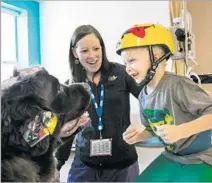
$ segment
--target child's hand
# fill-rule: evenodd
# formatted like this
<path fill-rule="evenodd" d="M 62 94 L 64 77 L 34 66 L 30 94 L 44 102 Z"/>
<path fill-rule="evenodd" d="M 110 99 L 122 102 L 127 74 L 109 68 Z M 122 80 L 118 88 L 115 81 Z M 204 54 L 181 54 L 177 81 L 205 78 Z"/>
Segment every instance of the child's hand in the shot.
<path fill-rule="evenodd" d="M 144 127 L 140 124 L 142 123 L 132 123 L 126 130 L 123 134 L 123 139 L 126 143 L 130 144 L 134 144 L 140 141 L 140 134 L 144 131 Z"/>
<path fill-rule="evenodd" d="M 179 126 L 171 125 L 163 125 L 161 126 L 157 126 L 157 129 L 156 134 L 162 138 L 164 142 L 168 144 L 172 144 L 176 142 L 181 139 L 182 139 L 181 135 L 182 137 L 181 130 L 179 128 Z"/>

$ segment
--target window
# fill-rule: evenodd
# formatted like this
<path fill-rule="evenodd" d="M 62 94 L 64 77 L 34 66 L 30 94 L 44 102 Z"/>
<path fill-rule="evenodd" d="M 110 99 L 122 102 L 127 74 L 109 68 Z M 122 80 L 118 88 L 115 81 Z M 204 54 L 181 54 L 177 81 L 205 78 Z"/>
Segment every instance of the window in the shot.
<path fill-rule="evenodd" d="M 39 3 L 34 1 L 5 1 L 1 3 L 1 81 L 2 81 L 12 76 L 15 65 L 19 68 L 25 68 L 31 65 L 40 65 L 41 61 L 40 56 L 40 33 L 39 10 Z"/>
<path fill-rule="evenodd" d="M 16 15 L 8 13 L 2 12 L 1 10 L 1 81 L 6 79 L 11 76 L 15 65 L 17 62 L 17 45 L 16 32 L 17 28 L 16 19 Z"/>
<path fill-rule="evenodd" d="M 17 61 L 16 52 L 16 16 L 12 15 L 7 13 L 1 12 L 1 18 L 2 22 L 1 31 L 1 43 L 2 47 L 1 48 L 2 58 L 2 62 L 5 63 L 11 62 L 14 63 Z"/>

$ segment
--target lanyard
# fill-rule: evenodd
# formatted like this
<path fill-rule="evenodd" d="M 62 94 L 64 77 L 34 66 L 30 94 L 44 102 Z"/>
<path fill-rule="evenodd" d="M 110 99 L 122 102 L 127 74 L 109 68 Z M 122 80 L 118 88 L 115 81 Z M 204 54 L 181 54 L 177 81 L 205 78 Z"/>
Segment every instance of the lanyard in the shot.
<path fill-rule="evenodd" d="M 101 90 L 100 101 L 100 105 L 97 104 L 97 101 L 91 88 L 90 86 L 90 88 L 91 100 L 94 105 L 96 112 L 97 115 L 99 119 L 98 120 L 98 129 L 100 132 L 100 138 L 102 138 L 101 132 L 103 129 L 102 116 L 103 112 L 104 98 L 104 86 L 105 85 L 101 84 Z"/>

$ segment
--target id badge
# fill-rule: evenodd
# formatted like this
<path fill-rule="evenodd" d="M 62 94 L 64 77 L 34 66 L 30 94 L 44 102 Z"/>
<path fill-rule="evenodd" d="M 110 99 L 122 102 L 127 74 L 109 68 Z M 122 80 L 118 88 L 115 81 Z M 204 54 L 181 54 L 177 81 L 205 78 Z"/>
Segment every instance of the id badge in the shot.
<path fill-rule="evenodd" d="M 90 140 L 90 156 L 112 156 L 112 139 L 99 139 L 97 140 Z"/>

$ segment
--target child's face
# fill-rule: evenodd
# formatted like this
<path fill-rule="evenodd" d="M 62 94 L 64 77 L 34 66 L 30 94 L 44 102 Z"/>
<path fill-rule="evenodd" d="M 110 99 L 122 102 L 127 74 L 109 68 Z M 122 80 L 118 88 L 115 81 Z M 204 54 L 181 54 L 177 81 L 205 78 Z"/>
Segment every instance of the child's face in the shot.
<path fill-rule="evenodd" d="M 126 66 L 126 70 L 129 75 L 134 78 L 134 79 L 137 83 L 141 83 L 142 80 L 146 78 L 145 77 L 149 68 L 150 68 L 150 61 L 149 52 L 147 48 L 142 48 L 131 48 L 123 50 L 121 53 L 122 60 L 123 60 Z"/>

